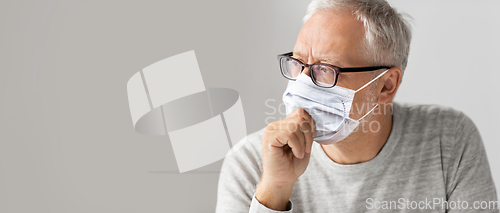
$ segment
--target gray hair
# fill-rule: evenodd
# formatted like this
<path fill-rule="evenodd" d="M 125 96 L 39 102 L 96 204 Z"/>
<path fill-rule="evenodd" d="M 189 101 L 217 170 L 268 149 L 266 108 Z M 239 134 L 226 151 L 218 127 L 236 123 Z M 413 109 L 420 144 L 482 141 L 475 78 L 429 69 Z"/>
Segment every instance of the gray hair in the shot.
<path fill-rule="evenodd" d="M 308 7 L 306 16 L 303 18 L 304 23 L 313 15 L 318 12 L 332 9 L 335 11 L 351 11 L 358 19 L 364 23 L 365 31 L 365 45 L 366 49 L 362 53 L 367 60 L 374 65 L 395 66 L 400 67 L 403 73 L 407 65 L 411 39 L 411 28 L 408 22 L 403 16 L 407 16 L 411 19 L 409 15 L 399 13 L 384 0 L 313 0 Z"/>

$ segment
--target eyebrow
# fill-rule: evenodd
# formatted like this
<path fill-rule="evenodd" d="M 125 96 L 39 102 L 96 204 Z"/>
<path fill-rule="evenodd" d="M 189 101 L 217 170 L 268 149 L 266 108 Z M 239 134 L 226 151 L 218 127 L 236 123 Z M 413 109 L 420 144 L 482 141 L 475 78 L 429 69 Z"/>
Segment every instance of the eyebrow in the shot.
<path fill-rule="evenodd" d="M 297 57 L 298 58 L 304 58 L 303 55 L 304 54 L 300 54 L 302 53 L 296 51 L 292 51 L 293 56 Z"/>
<path fill-rule="evenodd" d="M 320 56 L 314 58 L 317 60 L 321 62 L 324 62 L 335 66 L 342 67 L 342 64 L 338 61 L 330 59 L 324 55 L 320 55 Z M 303 54 L 299 53 L 301 52 L 293 51 L 293 56 L 298 57 L 298 59 L 303 59 Z"/>

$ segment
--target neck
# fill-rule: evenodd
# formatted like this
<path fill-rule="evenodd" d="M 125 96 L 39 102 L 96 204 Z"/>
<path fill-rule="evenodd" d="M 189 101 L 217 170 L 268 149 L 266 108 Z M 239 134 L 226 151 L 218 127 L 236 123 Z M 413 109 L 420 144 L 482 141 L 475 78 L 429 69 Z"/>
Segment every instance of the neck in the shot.
<path fill-rule="evenodd" d="M 382 113 L 379 115 L 368 116 L 371 122 L 378 122 L 381 128 L 377 131 L 365 131 L 359 128 L 369 129 L 370 122 L 361 122 L 357 128 L 358 129 L 345 139 L 335 144 L 329 145 L 321 145 L 323 149 L 330 159 L 339 164 L 356 164 L 366 162 L 374 158 L 379 152 L 385 144 L 390 134 L 392 127 L 392 113 Z M 390 112 L 390 106 L 385 106 L 386 112 Z"/>

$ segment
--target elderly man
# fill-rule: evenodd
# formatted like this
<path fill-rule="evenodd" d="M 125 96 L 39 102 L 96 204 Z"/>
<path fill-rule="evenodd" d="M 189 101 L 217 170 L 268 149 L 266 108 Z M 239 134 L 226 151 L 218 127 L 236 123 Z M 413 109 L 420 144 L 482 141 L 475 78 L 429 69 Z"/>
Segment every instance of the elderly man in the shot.
<path fill-rule="evenodd" d="M 399 86 L 408 60 L 411 32 L 403 17 L 384 0 L 314 0 L 309 6 L 303 27 L 299 34 L 293 51 L 278 56 L 281 72 L 290 81 L 283 97 L 288 116 L 282 120 L 271 123 L 264 129 L 246 137 L 226 156 L 220 176 L 218 194 L 217 212 L 345 212 L 430 210 L 436 212 L 476 211 L 480 209 L 498 213 L 498 202 L 488 163 L 479 133 L 472 121 L 462 113 L 449 108 L 425 105 L 411 105 L 392 102 Z"/>

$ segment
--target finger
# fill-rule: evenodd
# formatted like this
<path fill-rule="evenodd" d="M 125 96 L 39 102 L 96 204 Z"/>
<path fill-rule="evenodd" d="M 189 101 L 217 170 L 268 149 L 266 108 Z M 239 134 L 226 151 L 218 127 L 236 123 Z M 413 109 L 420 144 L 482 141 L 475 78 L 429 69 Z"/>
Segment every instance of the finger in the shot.
<path fill-rule="evenodd" d="M 304 120 L 303 119 L 299 125 L 299 130 L 295 132 L 295 134 L 299 140 L 300 145 L 301 149 L 300 151 L 305 153 L 306 149 L 306 137 L 304 133 L 304 127 L 301 126 L 304 124 L 306 124 L 307 125 L 306 128 L 310 127 L 308 126 L 307 121 Z M 309 129 L 305 129 L 305 131 L 310 132 Z"/>
<path fill-rule="evenodd" d="M 313 141 L 313 132 L 309 130 L 311 129 L 309 122 L 308 122 L 305 120 L 303 120 L 302 124 L 301 122 L 301 127 L 305 142 L 305 150 L 303 150 L 307 153 L 310 153 Z"/>
<path fill-rule="evenodd" d="M 269 135 L 272 135 L 269 137 L 274 137 L 276 140 L 271 145 L 275 147 L 282 147 L 288 144 L 287 142 L 288 140 L 288 135 L 293 134 L 297 131 L 299 130 L 299 128 L 296 124 L 297 122 L 292 119 L 287 119 L 289 120 L 284 120 L 279 122 L 275 122 L 271 123 L 273 126 L 268 131 Z"/>
<path fill-rule="evenodd" d="M 306 111 L 302 108 L 299 108 L 295 110 L 290 113 L 287 117 L 301 117 L 301 114 Z"/>
<path fill-rule="evenodd" d="M 292 152 L 296 158 L 303 159 L 305 152 L 303 151 L 304 149 L 300 142 L 299 141 L 298 137 L 296 134 L 292 134 L 289 136 L 290 140 L 288 141 L 288 145 L 292 150 Z"/>
<path fill-rule="evenodd" d="M 286 143 L 292 150 L 292 154 L 293 152 L 294 156 L 300 159 L 302 159 L 304 156 L 304 146 L 300 144 L 303 144 L 303 142 L 301 143 L 299 138 L 295 132 L 293 132 L 289 131 L 288 134 L 284 134 L 279 138 L 283 138 L 286 142 Z"/>
<path fill-rule="evenodd" d="M 296 110 L 296 115 L 299 116 L 303 117 L 309 124 L 310 126 L 310 130 L 312 133 L 313 137 L 315 136 L 315 132 L 316 126 L 315 128 L 315 123 L 312 117 L 308 112 L 301 108 L 300 108 Z"/>

